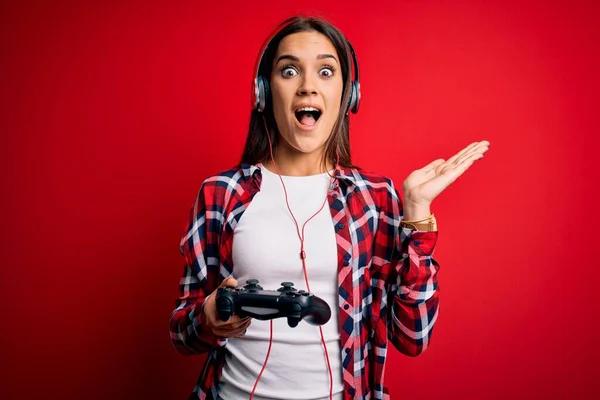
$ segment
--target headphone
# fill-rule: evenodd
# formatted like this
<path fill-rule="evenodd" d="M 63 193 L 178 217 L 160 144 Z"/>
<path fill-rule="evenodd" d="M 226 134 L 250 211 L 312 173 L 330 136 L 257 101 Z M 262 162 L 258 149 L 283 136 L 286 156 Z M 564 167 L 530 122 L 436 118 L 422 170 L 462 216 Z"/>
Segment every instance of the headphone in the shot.
<path fill-rule="evenodd" d="M 259 112 L 264 112 L 271 99 L 268 77 L 258 75 L 265 54 L 272 41 L 276 35 L 296 20 L 282 27 L 274 34 L 270 38 L 260 54 L 255 70 L 255 76 L 253 90 L 252 107 Z M 358 111 L 361 97 L 359 77 L 359 70 L 358 63 L 354 49 L 350 42 L 346 38 L 346 41 L 352 57 L 354 68 L 354 78 L 351 84 L 351 94 L 347 105 L 346 116 L 350 111 L 355 115 Z"/>

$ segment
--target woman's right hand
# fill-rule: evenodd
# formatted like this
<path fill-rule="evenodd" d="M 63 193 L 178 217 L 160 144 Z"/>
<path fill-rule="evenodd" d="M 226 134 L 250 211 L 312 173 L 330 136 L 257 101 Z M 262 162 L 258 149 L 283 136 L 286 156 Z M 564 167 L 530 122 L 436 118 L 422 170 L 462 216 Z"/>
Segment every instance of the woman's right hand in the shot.
<path fill-rule="evenodd" d="M 241 337 L 249 326 L 251 322 L 251 317 L 240 318 L 238 315 L 231 316 L 229 320 L 225 322 L 219 318 L 216 306 L 216 301 L 217 289 L 208 296 L 203 305 L 203 310 L 205 317 L 205 322 L 208 329 L 216 336 L 224 338 Z M 219 287 L 233 286 L 237 287 L 237 282 L 233 277 L 228 277 L 223 281 Z"/>

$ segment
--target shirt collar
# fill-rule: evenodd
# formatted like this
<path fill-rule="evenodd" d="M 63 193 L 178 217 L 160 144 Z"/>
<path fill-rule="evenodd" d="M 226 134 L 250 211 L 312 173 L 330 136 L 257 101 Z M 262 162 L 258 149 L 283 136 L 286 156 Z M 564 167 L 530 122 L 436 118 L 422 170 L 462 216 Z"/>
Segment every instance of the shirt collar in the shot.
<path fill-rule="evenodd" d="M 352 168 L 338 167 L 336 170 L 337 174 L 336 178 L 341 181 L 345 182 L 349 185 L 356 185 L 358 171 L 356 168 Z M 245 180 L 249 180 L 251 178 L 261 178 L 261 174 L 260 170 L 262 166 L 261 164 L 241 164 L 240 168 L 241 168 L 243 176 Z"/>

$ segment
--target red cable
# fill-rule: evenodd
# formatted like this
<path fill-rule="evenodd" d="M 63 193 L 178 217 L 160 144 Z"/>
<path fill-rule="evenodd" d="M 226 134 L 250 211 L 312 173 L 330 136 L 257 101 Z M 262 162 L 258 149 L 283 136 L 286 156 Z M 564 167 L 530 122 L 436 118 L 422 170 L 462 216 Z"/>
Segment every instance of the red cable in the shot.
<path fill-rule="evenodd" d="M 327 195 L 319 210 L 314 214 L 303 224 L 301 232 L 297 221 L 293 213 L 289 204 L 287 191 L 282 177 L 273 156 L 272 142 L 270 136 L 264 116 L 263 119 L 270 147 L 270 151 L 271 159 L 282 184 L 285 196 L 287 208 L 295 223 L 297 232 L 301 245 L 301 249 L 300 256 L 302 260 L 303 270 L 308 293 L 311 293 L 308 278 L 308 274 L 306 268 L 306 255 L 304 249 L 304 230 L 307 223 L 322 211 L 327 201 Z M 319 326 L 321 340 L 326 357 L 327 364 L 329 375 L 330 391 L 329 398 L 332 400 L 333 382 L 332 372 L 326 343 L 324 337 L 322 326 Z M 249 400 L 252 400 L 257 386 L 261 376 L 266 366 L 269 356 L 272 344 L 273 334 L 273 322 L 271 319 L 270 328 L 270 336 L 269 345 L 266 357 L 261 370 L 256 380 L 252 391 Z M 329 184 L 328 192 L 334 178 L 335 174 L 331 176 Z M 339 162 L 339 153 L 336 152 L 337 159 L 336 164 L 336 169 Z"/>
<path fill-rule="evenodd" d="M 270 337 L 268 349 L 265 361 L 259 374 L 252 390 L 249 400 L 252 400 L 259 381 L 262 374 L 266 366 L 268 360 L 272 345 L 273 331 L 273 320 L 271 320 L 270 323 Z"/>

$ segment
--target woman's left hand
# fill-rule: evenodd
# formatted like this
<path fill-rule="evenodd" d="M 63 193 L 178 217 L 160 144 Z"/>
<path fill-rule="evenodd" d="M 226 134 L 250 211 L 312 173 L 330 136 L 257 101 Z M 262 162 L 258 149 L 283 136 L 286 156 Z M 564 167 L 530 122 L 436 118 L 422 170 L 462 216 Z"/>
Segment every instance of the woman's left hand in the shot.
<path fill-rule="evenodd" d="M 474 142 L 447 160 L 442 159 L 438 159 L 434 161 L 422 168 L 414 171 L 409 175 L 403 183 L 402 187 L 404 194 L 405 207 L 411 209 L 429 209 L 430 204 L 436 197 L 459 177 L 477 160 L 483 158 L 483 154 L 489 150 L 489 141 L 482 141 L 480 142 Z"/>

